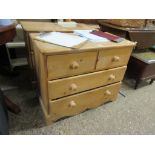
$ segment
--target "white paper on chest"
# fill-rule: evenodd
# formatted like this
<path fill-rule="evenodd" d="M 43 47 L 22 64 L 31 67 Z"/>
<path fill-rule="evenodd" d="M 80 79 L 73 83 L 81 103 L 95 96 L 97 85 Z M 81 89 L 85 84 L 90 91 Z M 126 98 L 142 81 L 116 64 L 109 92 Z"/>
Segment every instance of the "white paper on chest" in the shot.
<path fill-rule="evenodd" d="M 58 32 L 50 32 L 48 33 L 42 34 L 36 37 L 37 39 L 50 43 L 56 44 L 62 46 L 68 47 L 72 47 L 80 44 L 86 41 L 88 39 L 74 35 L 64 33 Z"/>

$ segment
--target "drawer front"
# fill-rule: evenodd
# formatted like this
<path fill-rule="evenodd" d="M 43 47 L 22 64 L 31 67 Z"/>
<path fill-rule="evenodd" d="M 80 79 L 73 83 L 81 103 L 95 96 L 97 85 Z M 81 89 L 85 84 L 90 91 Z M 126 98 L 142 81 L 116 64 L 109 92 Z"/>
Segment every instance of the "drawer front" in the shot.
<path fill-rule="evenodd" d="M 121 81 L 123 79 L 125 71 L 126 71 L 126 66 L 122 67 L 117 68 L 93 73 L 86 74 L 68 78 L 51 81 L 48 82 L 48 87 L 49 97 L 50 99 L 54 99 L 62 97 L 73 94 L 87 90 L 88 90 L 99 87 L 109 84 Z"/>
<path fill-rule="evenodd" d="M 99 53 L 98 59 L 96 67 L 96 70 L 99 70 L 112 68 L 122 66 L 126 66 L 127 64 L 132 51 L 133 47 L 122 47 L 118 48 L 110 49 L 101 50 Z"/>
<path fill-rule="evenodd" d="M 120 82 L 118 83 L 99 88 L 89 91 L 75 95 L 68 97 L 67 97 L 53 101 L 50 101 L 50 115 L 54 121 L 58 119 L 66 116 L 70 116 L 75 115 L 79 113 L 88 109 L 94 108 L 99 106 L 104 103 L 109 101 L 113 101 L 116 99 L 118 92 L 120 88 Z"/>
<path fill-rule="evenodd" d="M 93 51 L 95 52 L 88 52 L 72 54 L 57 55 L 53 56 L 48 56 L 47 59 L 48 77 L 49 80 L 54 79 L 71 76 L 74 75 L 78 75 L 78 74 L 91 72 L 95 69 L 95 65 L 97 57 L 97 51 Z"/>

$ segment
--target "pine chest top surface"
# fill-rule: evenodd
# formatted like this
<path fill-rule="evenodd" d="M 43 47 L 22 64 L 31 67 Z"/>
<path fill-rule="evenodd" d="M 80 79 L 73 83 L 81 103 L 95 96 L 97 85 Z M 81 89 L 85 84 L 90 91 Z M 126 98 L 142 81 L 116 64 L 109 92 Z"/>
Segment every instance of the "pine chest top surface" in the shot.
<path fill-rule="evenodd" d="M 73 32 L 73 30 L 85 30 L 90 29 L 95 30 L 99 29 L 99 25 L 91 24 L 89 24 L 77 23 L 77 26 L 75 27 L 65 27 L 61 26 L 56 23 L 48 22 L 32 22 L 24 21 L 22 22 L 21 23 L 21 24 L 24 30 L 30 32 L 45 32 L 54 31 L 69 32 Z"/>
<path fill-rule="evenodd" d="M 132 41 L 125 40 L 119 43 L 111 42 L 111 41 L 99 43 L 100 42 L 96 43 L 89 41 L 87 41 L 77 46 L 75 46 L 75 49 L 64 47 L 57 45 L 52 44 L 37 40 L 34 38 L 39 34 L 37 33 L 31 33 L 30 36 L 30 38 L 34 40 L 35 47 L 36 45 L 37 47 L 41 53 L 48 54 L 57 54 L 68 53 L 79 52 L 91 50 L 95 50 L 113 48 L 117 48 L 129 46 L 133 47 L 137 45 L 136 44 L 135 42 L 130 42 Z"/>

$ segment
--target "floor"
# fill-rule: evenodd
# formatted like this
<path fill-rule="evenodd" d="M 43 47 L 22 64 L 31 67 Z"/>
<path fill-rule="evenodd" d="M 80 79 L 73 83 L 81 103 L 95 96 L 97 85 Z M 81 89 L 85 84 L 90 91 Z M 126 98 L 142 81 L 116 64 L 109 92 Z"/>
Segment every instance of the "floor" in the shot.
<path fill-rule="evenodd" d="M 11 100 L 15 102 L 21 107 L 22 111 L 19 115 L 15 115 L 9 112 L 10 122 L 10 134 L 21 135 L 47 134 L 56 135 L 62 134 L 69 135 L 78 135 L 76 134 L 85 135 L 97 135 L 101 134 L 105 135 L 126 134 L 155 134 L 155 98 L 154 94 L 155 90 L 155 83 L 149 86 L 146 82 L 142 83 L 139 89 L 135 90 L 133 88 L 134 81 L 130 80 L 125 80 L 122 86 L 121 91 L 126 97 L 119 94 L 117 100 L 101 106 L 95 109 L 84 112 L 78 115 L 61 120 L 51 125 L 46 126 L 44 119 L 43 114 L 34 90 L 31 87 L 29 83 L 29 78 L 27 70 L 23 70 L 19 75 L 10 77 L 8 76 L 0 75 L 0 85 L 4 92 Z"/>

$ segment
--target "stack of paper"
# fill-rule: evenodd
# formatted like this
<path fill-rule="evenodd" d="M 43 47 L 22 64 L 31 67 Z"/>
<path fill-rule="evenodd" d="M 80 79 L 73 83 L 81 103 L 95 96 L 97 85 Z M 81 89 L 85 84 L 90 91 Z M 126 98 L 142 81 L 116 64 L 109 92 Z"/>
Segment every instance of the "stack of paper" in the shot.
<path fill-rule="evenodd" d="M 35 38 L 49 43 L 51 43 L 56 44 L 62 46 L 68 47 L 72 47 L 80 44 L 81 43 L 85 42 L 87 39 L 83 37 L 73 35 L 59 32 L 50 32 L 48 33 L 41 34 Z"/>
<path fill-rule="evenodd" d="M 74 34 L 75 34 L 88 39 L 89 40 L 93 42 L 105 42 L 110 41 L 108 39 L 101 37 L 100 38 L 99 36 L 89 33 L 93 31 L 91 30 L 74 30 Z"/>

